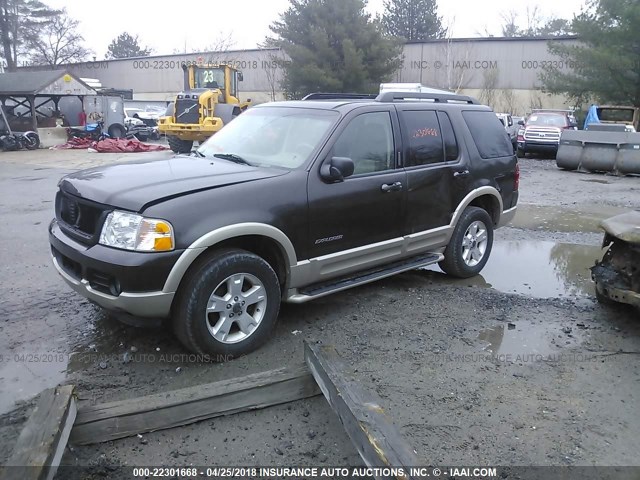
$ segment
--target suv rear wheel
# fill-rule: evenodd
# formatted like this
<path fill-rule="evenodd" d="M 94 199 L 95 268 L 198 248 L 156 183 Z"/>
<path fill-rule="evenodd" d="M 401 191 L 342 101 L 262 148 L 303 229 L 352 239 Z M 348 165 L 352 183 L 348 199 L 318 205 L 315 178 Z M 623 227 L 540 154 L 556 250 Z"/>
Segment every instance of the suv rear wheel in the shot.
<path fill-rule="evenodd" d="M 487 262 L 492 248 L 493 238 L 493 222 L 490 216 L 484 209 L 477 207 L 467 207 L 463 212 L 455 228 L 451 239 L 444 253 L 445 259 L 439 263 L 440 268 L 447 274 L 461 278 L 467 278 L 478 274 Z"/>
<path fill-rule="evenodd" d="M 173 313 L 173 324 L 175 333 L 186 348 L 197 353 L 217 356 L 216 360 L 227 360 L 253 351 L 266 341 L 275 326 L 280 306 L 280 286 L 277 276 L 269 264 L 260 257 L 247 251 L 234 249 L 218 251 L 208 258 L 189 274 L 180 292 L 176 309 Z"/>

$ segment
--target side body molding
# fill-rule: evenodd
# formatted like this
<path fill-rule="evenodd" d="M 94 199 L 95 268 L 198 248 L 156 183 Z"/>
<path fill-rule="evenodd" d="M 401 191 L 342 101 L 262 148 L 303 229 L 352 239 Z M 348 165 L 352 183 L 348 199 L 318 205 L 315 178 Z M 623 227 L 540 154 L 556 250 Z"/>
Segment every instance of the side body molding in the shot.
<path fill-rule="evenodd" d="M 494 197 L 499 208 L 499 212 L 494 220 L 497 226 L 502 215 L 503 201 L 497 189 L 490 186 L 482 186 L 468 193 L 460 202 L 453 213 L 449 224 L 428 230 L 414 233 L 380 242 L 301 261 L 291 266 L 291 276 L 289 280 L 289 290 L 286 295 L 286 299 L 292 298 L 297 295 L 297 289 L 312 284 L 325 281 L 342 276 L 427 252 L 438 254 L 443 253 L 463 212 L 475 198 L 487 195 Z"/>
<path fill-rule="evenodd" d="M 164 285 L 163 292 L 176 292 L 183 277 L 187 270 L 199 255 L 208 248 L 223 241 L 231 238 L 252 235 L 267 237 L 273 239 L 280 247 L 284 257 L 287 262 L 286 268 L 287 274 L 290 270 L 290 266 L 297 264 L 297 258 L 293 245 L 287 236 L 279 229 L 270 225 L 261 223 L 249 222 L 225 226 L 212 231 L 200 237 L 189 246 L 180 257 L 172 269 Z"/>

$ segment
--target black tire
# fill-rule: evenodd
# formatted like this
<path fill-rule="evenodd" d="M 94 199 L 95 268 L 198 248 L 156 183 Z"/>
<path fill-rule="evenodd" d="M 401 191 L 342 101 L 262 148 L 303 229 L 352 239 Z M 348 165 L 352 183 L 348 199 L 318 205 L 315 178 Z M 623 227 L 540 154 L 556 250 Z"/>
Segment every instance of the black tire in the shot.
<path fill-rule="evenodd" d="M 236 249 L 226 249 L 214 252 L 201 260 L 191 269 L 180 288 L 178 295 L 176 307 L 172 313 L 173 329 L 177 337 L 186 348 L 195 353 L 210 356 L 213 361 L 226 361 L 248 353 L 256 349 L 268 340 L 275 326 L 280 308 L 281 293 L 280 286 L 276 273 L 264 259 L 247 251 Z M 227 343 L 214 337 L 208 328 L 223 319 L 215 313 L 207 314 L 206 310 L 212 294 L 221 295 L 219 288 L 226 288 L 226 280 L 237 274 L 247 274 L 259 280 L 264 288 L 266 305 L 258 303 L 245 307 L 240 305 L 242 297 L 236 297 L 224 300 L 232 303 L 220 307 L 226 309 L 224 314 L 232 317 L 236 309 L 246 309 L 244 313 L 261 316 L 256 328 L 236 343 Z M 228 331 L 233 335 L 244 335 L 236 321 Z M 264 309 L 259 313 L 261 304 Z M 233 337 L 229 336 L 229 340 L 233 342 Z M 234 305 L 229 309 L 230 304 Z"/>
<path fill-rule="evenodd" d="M 449 243 L 444 253 L 444 259 L 439 264 L 440 268 L 447 274 L 460 278 L 467 278 L 478 275 L 488 260 L 491 252 L 493 241 L 493 222 L 489 214 L 484 209 L 477 207 L 467 207 L 463 212 L 455 228 Z M 464 250 L 463 245 L 463 241 L 468 229 L 475 222 L 483 222 L 486 232 L 486 244 L 485 249 L 478 263 L 471 265 L 467 264 L 463 257 Z"/>
<path fill-rule="evenodd" d="M 190 153 L 192 149 L 193 145 L 193 141 L 182 140 L 177 137 L 167 135 L 167 139 L 170 147 L 173 152 L 178 153 Z"/>
<path fill-rule="evenodd" d="M 524 150 L 520 148 L 517 148 L 516 153 L 518 158 L 525 158 L 526 156 L 526 154 Z"/>
<path fill-rule="evenodd" d="M 26 149 L 29 150 L 35 150 L 39 148 L 40 144 L 40 140 L 38 134 L 34 132 L 29 132 L 24 134 L 24 144 Z"/>
<path fill-rule="evenodd" d="M 116 124 L 112 124 L 108 129 L 108 135 L 112 138 L 125 138 L 126 136 L 126 130 L 123 125 Z"/>

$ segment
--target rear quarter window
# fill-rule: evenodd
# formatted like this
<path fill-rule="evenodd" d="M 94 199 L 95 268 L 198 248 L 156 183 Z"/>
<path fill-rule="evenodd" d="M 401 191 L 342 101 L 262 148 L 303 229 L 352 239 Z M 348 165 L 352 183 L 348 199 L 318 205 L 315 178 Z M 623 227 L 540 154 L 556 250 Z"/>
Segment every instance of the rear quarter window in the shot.
<path fill-rule="evenodd" d="M 513 147 L 508 135 L 505 130 L 503 125 L 494 113 L 490 111 L 464 111 L 462 114 L 473 138 L 481 158 L 486 159 L 513 156 Z"/>

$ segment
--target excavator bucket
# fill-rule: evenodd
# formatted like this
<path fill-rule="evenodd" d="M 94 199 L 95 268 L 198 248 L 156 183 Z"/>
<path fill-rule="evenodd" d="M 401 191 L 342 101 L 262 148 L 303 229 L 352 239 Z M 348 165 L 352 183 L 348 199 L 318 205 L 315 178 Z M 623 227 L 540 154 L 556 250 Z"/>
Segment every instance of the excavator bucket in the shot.
<path fill-rule="evenodd" d="M 556 159 L 557 166 L 562 169 L 592 172 L 612 172 L 619 175 L 640 174 L 640 133 L 635 132 L 619 131 L 604 125 L 600 128 L 585 130 L 567 130 L 562 133 Z"/>

